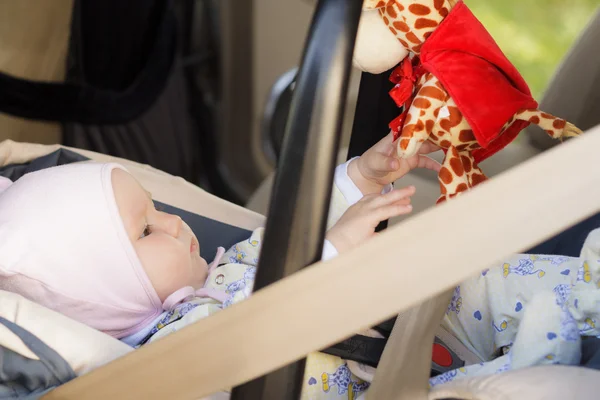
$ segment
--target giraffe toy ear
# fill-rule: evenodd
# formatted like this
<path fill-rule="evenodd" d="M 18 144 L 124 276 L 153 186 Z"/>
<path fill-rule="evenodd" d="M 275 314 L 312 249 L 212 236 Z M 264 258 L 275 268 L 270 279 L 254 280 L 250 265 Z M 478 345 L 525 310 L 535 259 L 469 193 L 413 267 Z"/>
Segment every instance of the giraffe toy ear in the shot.
<path fill-rule="evenodd" d="M 380 74 L 394 67 L 408 55 L 408 51 L 404 48 L 392 32 L 388 28 L 379 14 L 379 10 L 375 9 L 364 9 L 361 16 L 356 41 L 353 58 L 353 65 L 360 70 L 374 74 Z M 383 3 L 382 1 L 372 0 L 365 0 L 365 8 L 368 3 Z"/>

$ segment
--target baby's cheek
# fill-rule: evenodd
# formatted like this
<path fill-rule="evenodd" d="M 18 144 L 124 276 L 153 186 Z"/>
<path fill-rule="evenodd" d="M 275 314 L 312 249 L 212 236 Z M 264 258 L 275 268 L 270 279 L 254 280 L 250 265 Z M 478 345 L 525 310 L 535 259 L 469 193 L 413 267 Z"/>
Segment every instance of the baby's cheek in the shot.
<path fill-rule="evenodd" d="M 189 252 L 182 251 L 181 246 L 170 246 L 169 248 L 165 248 L 164 259 L 164 268 L 170 272 L 177 281 L 181 283 L 182 286 L 189 285 L 190 279 L 192 259 Z"/>
<path fill-rule="evenodd" d="M 180 289 L 185 286 L 189 286 L 191 278 L 190 273 L 190 257 L 189 252 L 184 251 L 183 246 L 166 238 L 155 237 L 153 241 L 149 236 L 144 243 L 136 248 L 140 260 L 157 293 L 161 299 Z"/>

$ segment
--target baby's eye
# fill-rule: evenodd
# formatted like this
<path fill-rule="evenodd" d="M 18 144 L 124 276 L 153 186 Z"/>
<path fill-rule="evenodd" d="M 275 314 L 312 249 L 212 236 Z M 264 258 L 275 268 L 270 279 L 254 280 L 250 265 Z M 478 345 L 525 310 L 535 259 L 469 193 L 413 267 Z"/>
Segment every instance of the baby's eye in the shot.
<path fill-rule="evenodd" d="M 150 225 L 146 225 L 140 237 L 140 239 L 145 237 L 151 234 L 151 229 Z"/>

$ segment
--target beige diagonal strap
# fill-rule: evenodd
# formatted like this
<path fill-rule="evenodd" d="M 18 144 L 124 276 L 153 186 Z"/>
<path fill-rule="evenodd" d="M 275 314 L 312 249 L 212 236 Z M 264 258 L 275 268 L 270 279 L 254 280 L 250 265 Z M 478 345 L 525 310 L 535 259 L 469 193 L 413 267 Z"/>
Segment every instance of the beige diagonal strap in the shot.
<path fill-rule="evenodd" d="M 570 141 L 496 177 L 456 200 L 431 209 L 392 227 L 363 245 L 326 262 L 321 262 L 259 291 L 247 300 L 147 346 L 66 384 L 46 395 L 45 399 L 194 399 L 245 382 L 303 357 L 310 352 L 327 347 L 443 292 L 469 277 L 498 262 L 507 255 L 533 246 L 600 210 L 600 127 L 596 127 L 581 138 Z"/>
<path fill-rule="evenodd" d="M 452 297 L 453 289 L 451 289 L 401 314 L 397 318 L 383 353 L 371 386 L 364 399 L 427 400 L 428 394 L 428 381 L 431 369 L 432 347 L 436 331 Z"/>

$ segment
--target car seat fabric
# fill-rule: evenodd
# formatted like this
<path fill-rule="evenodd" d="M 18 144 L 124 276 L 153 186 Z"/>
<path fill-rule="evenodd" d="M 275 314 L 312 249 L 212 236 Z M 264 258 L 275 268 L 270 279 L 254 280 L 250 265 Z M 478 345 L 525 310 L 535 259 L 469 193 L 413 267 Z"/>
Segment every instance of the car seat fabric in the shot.
<path fill-rule="evenodd" d="M 47 391 L 76 377 L 75 373 L 68 363 L 58 353 L 43 342 L 33 334 L 4 318 L 0 317 L 0 325 L 5 327 L 17 336 L 22 342 L 37 358 L 33 359 L 0 345 L 0 399 L 37 399 Z"/>
<path fill-rule="evenodd" d="M 557 235 L 534 247 L 524 252 L 527 253 L 540 254 L 563 255 L 573 257 L 578 257 L 582 248 L 588 233 L 600 226 L 600 213 L 588 218 Z"/>
<path fill-rule="evenodd" d="M 49 154 L 32 160 L 28 162 L 11 164 L 0 167 L 0 175 L 13 181 L 13 182 L 28 173 L 47 168 L 76 162 L 88 160 L 88 158 L 74 152 L 63 149 L 59 149 Z"/>
<path fill-rule="evenodd" d="M 592 369 L 600 370 L 600 339 L 596 337 L 586 337 L 582 339 L 582 356 L 580 364 L 585 367 Z"/>

